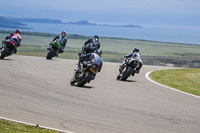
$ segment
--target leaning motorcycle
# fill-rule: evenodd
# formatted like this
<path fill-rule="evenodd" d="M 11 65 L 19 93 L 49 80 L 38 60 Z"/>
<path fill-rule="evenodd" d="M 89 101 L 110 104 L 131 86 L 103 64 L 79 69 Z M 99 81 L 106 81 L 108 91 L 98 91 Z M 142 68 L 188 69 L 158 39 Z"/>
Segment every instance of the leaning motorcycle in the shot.
<path fill-rule="evenodd" d="M 135 71 L 137 67 L 138 69 L 140 60 L 140 55 L 137 53 L 135 53 L 132 57 L 128 58 L 125 63 L 125 67 L 122 71 L 122 75 L 120 77 L 118 74 L 117 79 L 122 79 L 120 80 L 125 81 L 130 75 L 134 76 L 135 75 Z"/>
<path fill-rule="evenodd" d="M 97 61 L 94 59 L 90 60 L 92 61 L 88 61 L 84 62 L 83 69 L 82 71 L 77 71 L 76 69 L 76 72 L 75 72 L 73 77 L 70 82 L 71 86 L 72 85 L 76 83 L 77 83 L 77 86 L 81 87 L 85 85 L 86 83 L 90 83 L 90 81 L 95 79 L 96 74 L 99 70 L 100 65 L 99 67 L 98 63 L 99 65 L 98 61 Z"/>
<path fill-rule="evenodd" d="M 47 54 L 46 59 L 50 60 L 54 57 L 57 56 L 57 51 L 60 47 L 59 42 L 52 42 L 51 44 L 50 42 L 50 47 L 46 50 L 48 50 Z"/>
<path fill-rule="evenodd" d="M 5 57 L 10 56 L 14 53 L 14 49 L 15 45 L 12 41 L 8 40 L 7 40 L 3 42 L 2 47 L 0 59 L 4 59 Z"/>

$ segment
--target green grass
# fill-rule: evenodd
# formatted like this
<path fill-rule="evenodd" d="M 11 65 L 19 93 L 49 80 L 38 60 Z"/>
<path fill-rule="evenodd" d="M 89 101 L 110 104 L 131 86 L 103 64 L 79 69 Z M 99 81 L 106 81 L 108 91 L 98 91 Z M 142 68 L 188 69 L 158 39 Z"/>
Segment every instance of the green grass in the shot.
<path fill-rule="evenodd" d="M 199 57 L 200 55 L 200 45 L 194 45 L 182 44 L 174 43 L 158 42 L 154 41 L 136 40 L 127 39 L 115 38 L 109 38 L 104 37 L 100 38 L 101 48 L 104 53 L 109 52 L 123 54 L 127 54 L 131 53 L 133 48 L 138 47 L 141 51 L 144 56 L 177 56 L 184 57 L 182 56 L 193 57 Z M 37 33 L 32 33 L 26 32 L 21 34 L 23 39 L 21 48 L 27 46 L 42 47 L 45 49 L 47 48 L 49 44 L 55 36 L 57 34 Z M 68 39 L 67 46 L 69 48 L 75 48 L 81 50 L 81 48 L 86 40 L 92 37 L 87 36 L 71 35 L 70 35 L 68 35 Z M 9 33 L 0 32 L 0 40 L 3 40 Z"/>
<path fill-rule="evenodd" d="M 200 45 L 181 44 L 177 43 L 158 42 L 154 41 L 138 40 L 128 39 L 116 38 L 100 37 L 101 46 L 101 50 L 103 51 L 102 57 L 104 61 L 109 62 L 122 62 L 124 55 L 130 54 L 135 47 L 139 48 L 144 58 L 144 64 L 149 65 L 166 65 L 170 63 L 174 66 L 181 67 L 200 67 Z M 56 35 L 57 34 L 40 33 L 22 32 L 22 44 L 20 48 L 18 48 L 18 52 L 17 54 L 21 55 L 34 56 L 38 56 L 45 57 L 47 53 L 46 49 L 49 45 L 49 44 Z M 82 46 L 87 39 L 91 38 L 91 36 L 72 35 L 68 35 L 68 40 L 64 54 L 59 54 L 59 58 L 78 59 L 77 53 L 81 51 Z M 7 31 L 0 31 L 0 40 L 2 40 L 11 33 Z"/>
<path fill-rule="evenodd" d="M 162 84 L 179 90 L 192 94 L 199 96 L 200 96 L 200 69 L 174 69 L 172 70 L 165 70 L 155 71 L 150 74 L 150 78 Z"/>
<path fill-rule="evenodd" d="M 22 124 L 17 123 L 1 119 L 0 120 L 0 132 L 3 133 L 62 133 L 57 131 L 45 129 L 39 127 L 38 125 L 34 126 L 33 126 Z"/>

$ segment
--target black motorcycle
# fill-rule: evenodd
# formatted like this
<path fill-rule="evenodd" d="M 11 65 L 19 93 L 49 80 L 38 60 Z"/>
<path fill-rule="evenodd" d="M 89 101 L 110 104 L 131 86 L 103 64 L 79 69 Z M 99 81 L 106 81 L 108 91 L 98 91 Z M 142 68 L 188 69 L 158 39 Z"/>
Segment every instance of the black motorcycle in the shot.
<path fill-rule="evenodd" d="M 58 54 L 57 51 L 58 53 L 57 49 L 58 50 L 60 46 L 58 42 L 52 42 L 54 43 L 50 43 L 50 47 L 46 49 L 48 50 L 47 54 L 46 59 L 50 60 L 54 57 L 59 55 Z"/>
<path fill-rule="evenodd" d="M 75 84 L 76 82 L 77 84 L 77 86 L 81 87 L 85 85 L 86 83 L 90 83 L 90 81 L 95 79 L 96 73 L 98 72 L 100 65 L 99 67 L 98 63 L 91 61 L 87 61 L 85 64 L 84 62 L 83 69 L 82 71 L 74 70 L 77 72 L 75 72 L 73 77 L 70 82 L 71 85 Z"/>
<path fill-rule="evenodd" d="M 137 69 L 139 66 L 139 62 L 140 58 L 139 57 L 140 55 L 136 53 L 133 55 L 133 57 L 128 58 L 125 63 L 125 66 L 121 73 L 122 73 L 120 77 L 120 75 L 117 76 L 117 79 L 122 79 L 120 80 L 125 81 L 130 75 L 134 76 L 135 74 L 136 67 Z"/>
<path fill-rule="evenodd" d="M 11 41 L 7 40 L 3 42 L 3 46 L 2 47 L 0 59 L 3 59 L 8 56 L 11 56 L 14 52 L 15 44 Z"/>

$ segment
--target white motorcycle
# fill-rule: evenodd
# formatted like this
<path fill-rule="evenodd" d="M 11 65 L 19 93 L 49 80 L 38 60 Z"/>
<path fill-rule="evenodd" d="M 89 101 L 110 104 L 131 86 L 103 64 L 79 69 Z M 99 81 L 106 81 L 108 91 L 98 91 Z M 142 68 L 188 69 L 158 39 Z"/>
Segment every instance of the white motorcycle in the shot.
<path fill-rule="evenodd" d="M 122 79 L 120 80 L 125 81 L 130 75 L 134 76 L 135 74 L 135 70 L 139 67 L 139 63 L 143 61 L 141 60 L 140 56 L 142 56 L 138 53 L 134 53 L 132 57 L 131 57 L 126 60 L 124 65 L 125 65 L 123 70 L 121 71 L 121 75 L 118 75 L 117 78 L 118 80 Z"/>

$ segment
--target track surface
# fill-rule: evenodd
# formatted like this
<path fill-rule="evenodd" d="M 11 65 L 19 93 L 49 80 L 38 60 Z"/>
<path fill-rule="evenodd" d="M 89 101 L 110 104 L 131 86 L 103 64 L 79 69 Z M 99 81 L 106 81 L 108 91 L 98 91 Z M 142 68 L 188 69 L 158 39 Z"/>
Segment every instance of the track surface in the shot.
<path fill-rule="evenodd" d="M 148 66 L 143 66 L 141 73 L 133 77 L 128 78 L 128 81 L 124 82 L 116 80 L 119 64 L 115 63 L 104 63 L 103 65 L 102 72 L 97 74 L 96 79 L 84 87 L 71 86 L 69 82 L 73 75 L 77 60 L 68 60 L 56 58 L 52 60 L 47 60 L 44 58 L 12 55 L 4 60 L 0 60 L 0 116 L 45 126 L 70 131 L 76 133 L 200 133 L 200 99 L 170 90 L 155 84 L 149 81 L 145 78 L 145 74 L 150 71 L 164 69 L 172 69 L 168 67 Z"/>

